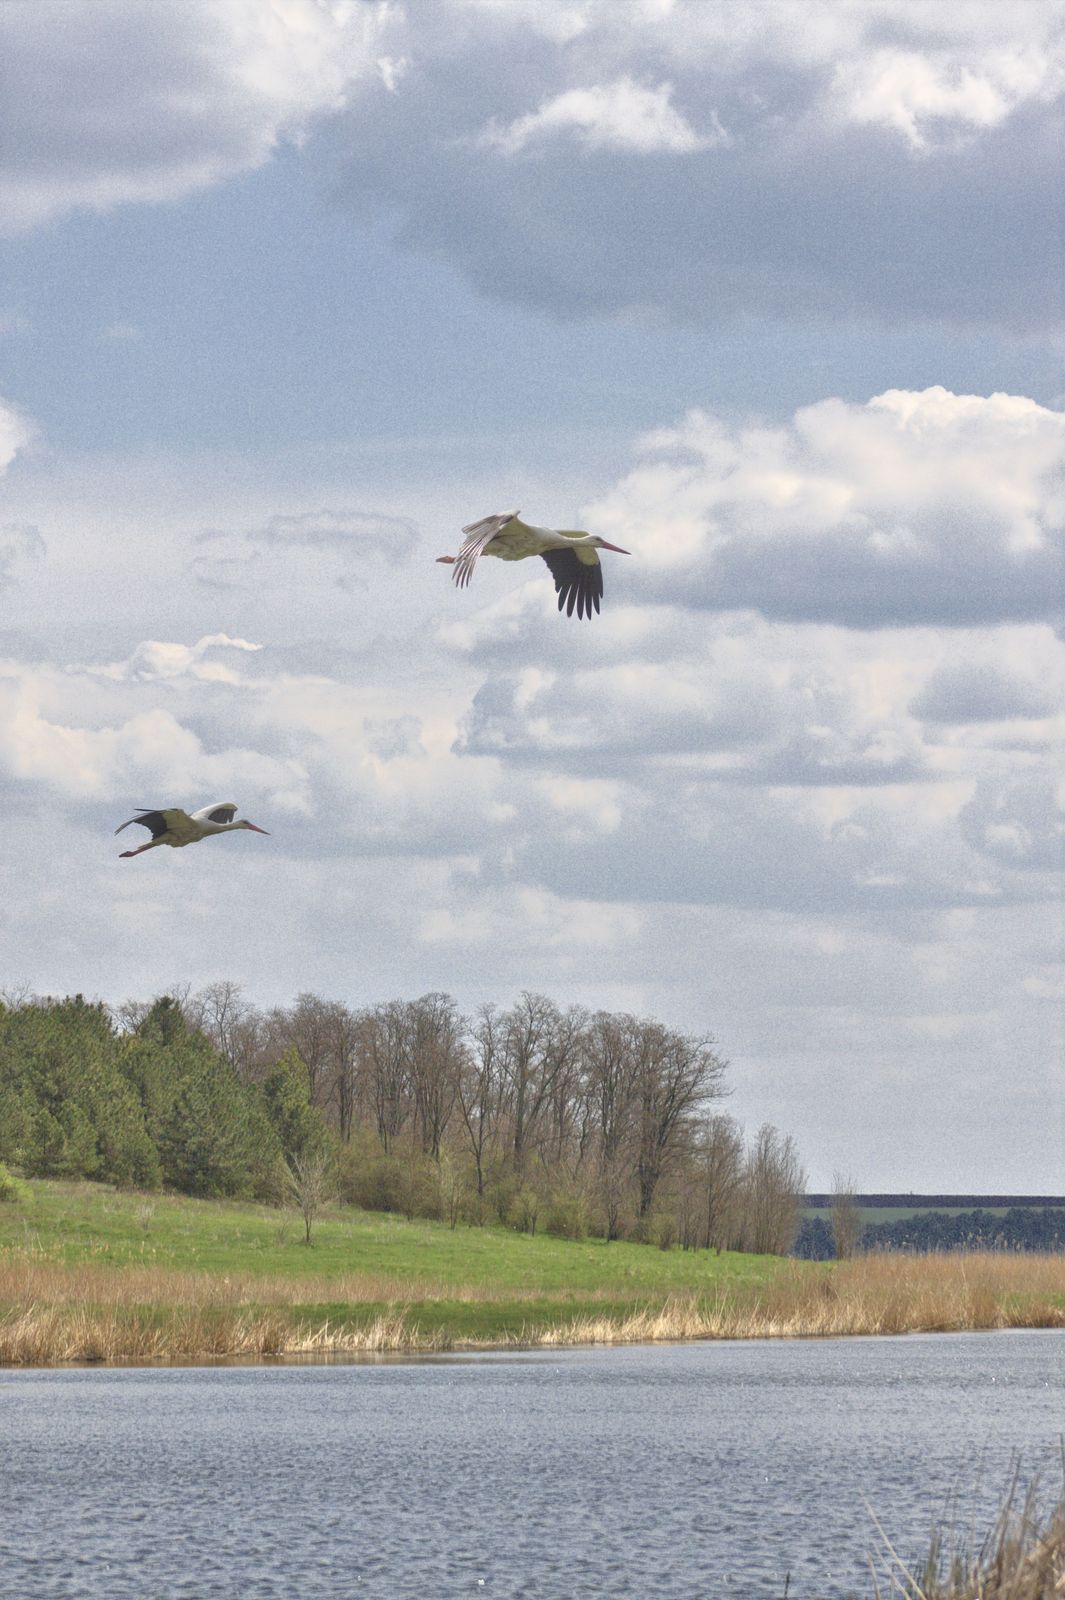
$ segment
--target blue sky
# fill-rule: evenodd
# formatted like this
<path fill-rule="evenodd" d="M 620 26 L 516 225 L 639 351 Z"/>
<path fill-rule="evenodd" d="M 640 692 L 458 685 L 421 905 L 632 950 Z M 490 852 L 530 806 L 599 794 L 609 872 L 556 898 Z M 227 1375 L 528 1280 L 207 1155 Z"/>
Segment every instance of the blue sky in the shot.
<path fill-rule="evenodd" d="M 1063 405 L 1060 175 L 1063 31 L 1060 7 L 838 0 L 836 4 L 468 0 L 402 6 L 319 0 L 194 0 L 164 15 L 144 0 L 7 0 L 0 30 L 9 75 L 0 128 L 0 784 L 5 810 L 0 968 L 9 983 L 120 998 L 228 976 L 265 1004 L 310 987 L 353 1003 L 444 987 L 467 1006 L 529 988 L 714 1032 L 731 1063 L 736 1115 L 792 1130 L 817 1186 L 843 1168 L 871 1187 L 1060 1190 L 1064 1179 L 1062 852 Z M 634 552 L 608 562 L 604 614 L 588 627 L 557 617 L 547 574 L 485 562 L 463 595 L 434 562 L 471 518 L 517 504 L 535 521 L 592 528 Z M 229 798 L 273 833 L 119 863 L 111 830 L 137 804 L 198 804 Z"/>

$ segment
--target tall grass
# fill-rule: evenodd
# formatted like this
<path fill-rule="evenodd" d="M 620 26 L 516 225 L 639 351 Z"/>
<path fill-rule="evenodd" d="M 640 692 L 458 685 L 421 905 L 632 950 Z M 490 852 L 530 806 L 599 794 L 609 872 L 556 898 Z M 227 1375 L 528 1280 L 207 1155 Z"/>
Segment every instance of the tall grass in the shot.
<path fill-rule="evenodd" d="M 539 1291 L 486 1284 L 429 1283 L 364 1272 L 301 1278 L 196 1272 L 162 1267 L 42 1260 L 32 1252 L 10 1251 L 0 1259 L 0 1363 L 41 1365 L 74 1360 L 131 1361 L 385 1351 L 407 1352 L 514 1345 L 553 1346 L 701 1339 L 807 1337 L 1025 1327 L 1065 1327 L 1065 1256 L 997 1255 L 864 1256 L 827 1270 L 799 1263 L 784 1264 L 765 1284 L 639 1297 L 638 1303 L 619 1305 L 616 1291 L 577 1288 L 547 1300 Z"/>
<path fill-rule="evenodd" d="M 935 1534 L 924 1569 L 917 1574 L 900 1562 L 888 1540 L 884 1540 L 890 1567 L 886 1593 L 904 1600 L 1059 1600 L 1065 1593 L 1065 1490 L 1047 1510 L 1041 1510 L 1036 1484 L 1030 1484 L 1022 1498 L 1019 1493 L 1019 1476 L 1016 1472 L 994 1526 L 981 1547 L 974 1552 L 956 1546 L 949 1548 L 942 1532 Z M 877 1600 L 884 1600 L 885 1591 L 876 1583 Z"/>

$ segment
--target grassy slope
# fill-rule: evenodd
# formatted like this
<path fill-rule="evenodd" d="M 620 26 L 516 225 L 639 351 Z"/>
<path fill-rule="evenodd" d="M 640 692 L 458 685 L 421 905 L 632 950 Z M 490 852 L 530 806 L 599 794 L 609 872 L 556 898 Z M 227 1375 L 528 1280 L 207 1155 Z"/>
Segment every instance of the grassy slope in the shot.
<path fill-rule="evenodd" d="M 338 1209 L 318 1222 L 309 1250 L 296 1217 L 260 1206 L 120 1194 L 100 1185 L 35 1182 L 22 1202 L 0 1205 L 0 1361 L 44 1365 L 71 1359 L 169 1359 L 323 1351 L 440 1349 L 466 1345 L 557 1344 L 700 1337 L 780 1337 L 1026 1326 L 1065 1327 L 1065 1257 L 1007 1254 L 873 1255 L 838 1264 L 783 1262 L 777 1258 L 658 1250 L 645 1246 L 533 1238 L 496 1228 L 458 1228 Z"/>
<path fill-rule="evenodd" d="M 276 1303 L 280 1279 L 293 1317 L 342 1325 L 362 1325 L 390 1306 L 403 1306 L 421 1326 L 445 1327 L 457 1339 L 492 1339 L 555 1324 L 586 1311 L 623 1317 L 640 1308 L 660 1307 L 674 1295 L 710 1296 L 725 1288 L 758 1288 L 780 1267 L 777 1259 L 729 1253 L 662 1251 L 634 1244 L 566 1241 L 493 1227 L 448 1229 L 445 1225 L 344 1208 L 331 1211 L 315 1224 L 311 1247 L 304 1246 L 302 1222 L 292 1214 L 257 1205 L 118 1193 L 101 1184 L 34 1181 L 26 1204 L 0 1206 L 0 1261 L 141 1269 L 242 1280 L 252 1302 L 260 1279 L 265 1302 Z M 165 1279 L 159 1276 L 155 1293 L 166 1293 Z"/>

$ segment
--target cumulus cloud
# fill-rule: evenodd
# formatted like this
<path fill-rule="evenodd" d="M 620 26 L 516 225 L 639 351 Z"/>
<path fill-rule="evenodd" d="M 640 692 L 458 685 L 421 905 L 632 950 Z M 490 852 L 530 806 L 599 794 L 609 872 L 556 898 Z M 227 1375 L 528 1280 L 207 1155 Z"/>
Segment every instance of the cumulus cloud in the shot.
<path fill-rule="evenodd" d="M 733 425 L 699 411 L 645 441 L 646 461 L 586 513 L 588 525 L 638 553 L 648 573 L 648 595 L 670 603 L 710 609 L 755 608 L 767 616 L 868 626 L 1034 619 L 1056 615 L 1065 577 L 1065 415 L 1018 396 L 958 396 L 937 386 L 921 392 L 889 391 L 860 406 L 832 399 L 799 410 L 786 428 Z"/>
<path fill-rule="evenodd" d="M 696 132 L 672 103 L 673 86 L 667 82 L 651 88 L 624 76 L 615 82 L 567 90 L 543 102 L 537 110 L 503 125 L 491 123 L 475 142 L 511 156 L 555 138 L 571 136 L 588 149 L 614 149 L 646 154 L 658 152 L 691 153 L 726 141 L 728 137 L 713 114 L 710 134 Z"/>
<path fill-rule="evenodd" d="M 161 16 L 136 0 L 68 0 L 59 28 L 39 5 L 0 6 L 0 41 L 10 73 L 0 128 L 0 205 L 6 229 L 23 230 L 77 209 L 173 200 L 264 164 L 283 141 L 298 144 L 327 123 L 348 200 L 396 218 L 401 242 L 456 264 L 486 293 L 570 316 L 644 310 L 692 321 L 754 313 L 773 316 L 872 315 L 1041 329 L 1063 315 L 1055 218 L 1064 84 L 1061 13 L 1051 0 L 1032 0 L 1022 8 L 844 0 L 813 17 L 803 0 L 709 6 L 697 0 L 619 6 L 588 0 L 565 7 L 444 0 L 432 7 L 308 0 L 191 0 Z"/>
<path fill-rule="evenodd" d="M 0 209 L 4 231 L 24 230 L 78 208 L 106 211 L 122 203 L 171 201 L 264 163 L 282 140 L 299 142 L 317 117 L 342 110 L 356 82 L 378 75 L 377 58 L 391 19 L 387 4 L 348 4 L 338 0 L 184 0 L 180 7 L 147 7 L 138 0 L 75 0 L 56 13 L 35 4 L 0 5 L 0 44 L 6 64 L 6 88 L 0 122 Z"/>
<path fill-rule="evenodd" d="M 749 7 L 684 0 L 672 5 L 501 6 L 455 0 L 409 17 L 402 49 L 411 66 L 395 94 L 363 98 L 345 114 L 348 198 L 398 218 L 401 242 L 456 264 L 487 294 L 568 316 L 641 311 L 706 322 L 751 313 L 776 317 L 868 316 L 1033 329 L 1061 320 L 1063 308 L 1055 227 L 1065 57 L 1060 12 L 1053 4 L 942 6 L 883 0 L 812 9 L 798 0 Z"/>
<path fill-rule="evenodd" d="M 31 439 L 33 432 L 31 424 L 17 409 L 0 398 L 0 473 L 6 470 L 17 454 Z"/>
<path fill-rule="evenodd" d="M 898 131 L 914 150 L 926 150 L 938 141 L 999 127 L 1017 108 L 1030 101 L 1052 101 L 1065 86 L 1061 60 L 1034 48 L 1015 47 L 978 53 L 968 62 L 957 51 L 882 49 L 863 59 L 853 59 L 837 66 L 834 79 L 842 116 L 856 123 L 881 125 Z"/>

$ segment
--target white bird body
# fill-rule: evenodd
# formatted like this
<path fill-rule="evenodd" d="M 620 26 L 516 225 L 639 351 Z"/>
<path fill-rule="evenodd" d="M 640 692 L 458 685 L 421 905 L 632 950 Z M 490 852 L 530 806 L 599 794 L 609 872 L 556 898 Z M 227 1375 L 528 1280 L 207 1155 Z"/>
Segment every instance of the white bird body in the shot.
<path fill-rule="evenodd" d="M 438 561 L 455 565 L 455 582 L 460 588 L 468 585 L 480 555 L 491 555 L 510 562 L 536 556 L 542 557 L 551 570 L 558 596 L 558 608 L 571 616 L 576 606 L 578 618 L 599 612 L 603 581 L 598 551 L 605 548 L 623 554 L 630 553 L 598 536 L 579 530 L 557 530 L 528 524 L 520 520 L 518 512 L 491 515 L 462 528 L 467 538 L 457 557 L 443 556 Z"/>
<path fill-rule="evenodd" d="M 236 803 L 215 802 L 190 814 L 179 808 L 155 810 L 141 809 L 137 816 L 127 820 L 115 830 L 116 834 L 134 823 L 145 826 L 152 834 L 151 840 L 138 848 L 120 853 L 120 858 L 131 857 L 161 845 L 180 848 L 215 834 L 245 829 L 266 834 L 266 830 L 245 819 L 234 820 L 237 809 Z"/>

